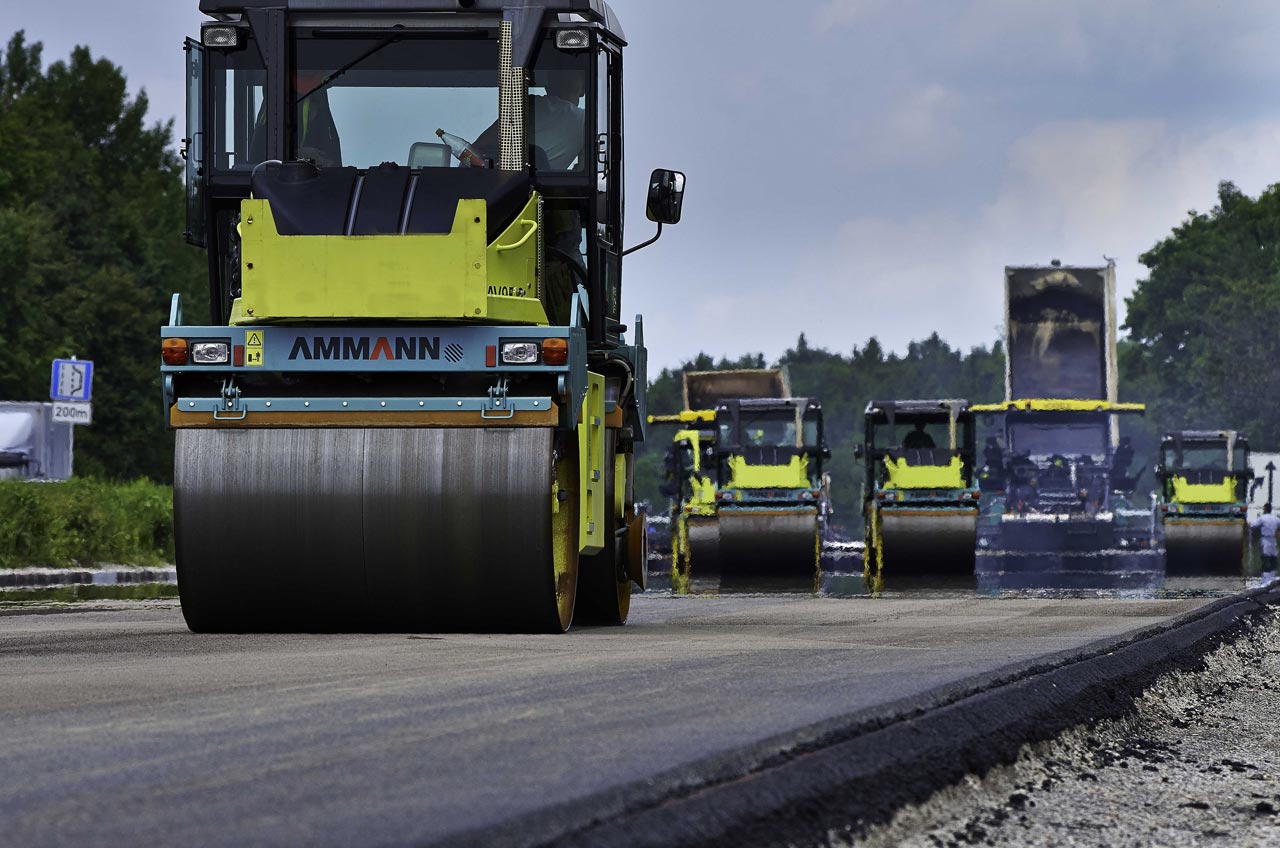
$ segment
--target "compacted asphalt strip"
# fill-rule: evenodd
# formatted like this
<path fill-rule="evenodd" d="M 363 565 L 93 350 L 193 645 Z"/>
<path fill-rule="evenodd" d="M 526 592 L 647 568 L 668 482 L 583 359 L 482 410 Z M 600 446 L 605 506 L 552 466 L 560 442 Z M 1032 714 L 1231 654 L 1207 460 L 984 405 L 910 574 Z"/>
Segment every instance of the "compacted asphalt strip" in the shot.
<path fill-rule="evenodd" d="M 70 615 L 0 615 L 0 845 L 321 845 L 544 844 L 556 841 L 609 844 L 713 841 L 732 833 L 715 815 L 705 829 L 695 802 L 755 774 L 803 766 L 806 747 L 821 748 L 870 716 L 885 722 L 918 704 L 937 706 L 996 683 L 1070 665 L 1074 655 L 1102 656 L 1181 617 L 1209 633 L 1246 600 L 900 598 L 880 600 L 742 596 L 676 598 L 636 597 L 631 626 L 577 631 L 565 637 L 491 636 L 194 636 L 187 631 L 174 604 L 128 605 Z M 727 805 L 762 802 L 749 791 L 728 797 Z M 764 779 L 765 797 L 791 804 Z"/>

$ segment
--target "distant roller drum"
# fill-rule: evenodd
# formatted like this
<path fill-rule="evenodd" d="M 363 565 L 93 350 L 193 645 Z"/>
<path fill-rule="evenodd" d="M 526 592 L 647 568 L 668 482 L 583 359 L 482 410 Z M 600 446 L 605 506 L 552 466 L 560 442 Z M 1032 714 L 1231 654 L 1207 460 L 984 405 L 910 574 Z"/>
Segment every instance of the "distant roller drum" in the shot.
<path fill-rule="evenodd" d="M 974 574 L 977 518 L 973 512 L 945 514 L 937 510 L 884 510 L 882 514 L 881 538 L 884 579 L 889 586 L 902 579 L 927 579 L 936 577 L 971 580 Z"/>
<path fill-rule="evenodd" d="M 578 561 L 575 457 L 557 456 L 554 432 L 548 429 L 485 429 L 182 430 L 178 432 L 174 498 L 178 580 L 184 615 L 195 632 L 334 631 L 430 632 L 435 631 L 564 632 L 573 620 Z"/>
<path fill-rule="evenodd" d="M 817 511 L 813 509 L 781 510 L 777 509 L 721 510 L 719 515 L 720 533 L 720 555 L 722 579 L 729 582 L 738 582 L 745 579 L 794 578 L 812 581 L 817 574 L 819 551 L 819 532 Z"/>
<path fill-rule="evenodd" d="M 1203 520 L 1166 520 L 1164 528 L 1166 559 L 1166 574 L 1171 577 L 1243 577 L 1246 546 L 1245 524 L 1240 520 Z"/>

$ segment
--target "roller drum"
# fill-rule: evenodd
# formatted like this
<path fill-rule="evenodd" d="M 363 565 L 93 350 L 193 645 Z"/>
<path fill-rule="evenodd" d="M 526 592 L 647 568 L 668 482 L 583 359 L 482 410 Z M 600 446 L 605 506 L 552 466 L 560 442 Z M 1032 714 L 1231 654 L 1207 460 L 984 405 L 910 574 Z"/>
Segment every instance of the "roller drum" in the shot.
<path fill-rule="evenodd" d="M 1166 553 L 1166 573 L 1172 577 L 1243 577 L 1245 572 L 1246 533 L 1244 521 L 1183 520 L 1166 522 L 1164 529 L 1164 541 Z"/>
<path fill-rule="evenodd" d="M 720 528 L 720 551 L 722 582 L 737 584 L 747 581 L 773 580 L 800 581 L 811 588 L 819 568 L 819 529 L 816 509 L 800 510 L 721 510 L 719 518 Z"/>
<path fill-rule="evenodd" d="M 553 513 L 553 431 L 545 429 L 441 429 L 229 430 L 180 430 L 175 471 L 175 526 L 180 594 L 188 624 L 196 631 L 461 631 L 556 632 L 569 627 L 576 584 L 576 521 Z M 576 501 L 568 501 L 558 511 L 576 516 Z"/>
<path fill-rule="evenodd" d="M 881 540 L 883 559 L 883 577 L 889 586 L 904 579 L 937 578 L 972 580 L 975 568 L 977 515 L 973 513 L 931 513 L 918 510 L 909 513 L 885 508 L 881 513 Z"/>

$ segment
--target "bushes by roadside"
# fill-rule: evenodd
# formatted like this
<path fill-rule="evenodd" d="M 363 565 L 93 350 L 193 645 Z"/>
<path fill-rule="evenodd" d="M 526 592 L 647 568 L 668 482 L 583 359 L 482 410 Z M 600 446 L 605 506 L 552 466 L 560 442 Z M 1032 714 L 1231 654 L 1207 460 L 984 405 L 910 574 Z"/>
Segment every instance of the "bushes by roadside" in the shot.
<path fill-rule="evenodd" d="M 143 480 L 130 483 L 117 483 L 75 478 L 65 483 L 33 483 L 17 481 L 0 481 L 0 568 L 35 567 L 91 567 L 99 564 L 156 565 L 173 561 L 172 488 Z"/>

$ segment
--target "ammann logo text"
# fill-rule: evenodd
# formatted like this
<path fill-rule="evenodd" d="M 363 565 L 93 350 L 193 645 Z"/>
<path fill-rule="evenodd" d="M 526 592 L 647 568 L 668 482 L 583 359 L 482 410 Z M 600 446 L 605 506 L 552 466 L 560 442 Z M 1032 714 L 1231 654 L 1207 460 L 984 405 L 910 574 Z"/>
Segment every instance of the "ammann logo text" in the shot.
<path fill-rule="evenodd" d="M 441 354 L 441 341 L 439 337 L 381 337 L 376 339 L 369 337 L 308 337 L 298 336 L 289 355 L 289 361 L 303 360 L 312 361 L 439 361 Z"/>

